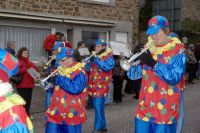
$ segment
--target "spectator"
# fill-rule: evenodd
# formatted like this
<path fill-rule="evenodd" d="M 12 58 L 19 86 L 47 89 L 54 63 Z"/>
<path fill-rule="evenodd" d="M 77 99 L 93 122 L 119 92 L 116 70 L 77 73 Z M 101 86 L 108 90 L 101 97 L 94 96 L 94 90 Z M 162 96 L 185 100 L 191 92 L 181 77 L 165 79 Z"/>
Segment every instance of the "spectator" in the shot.
<path fill-rule="evenodd" d="M 4 50 L 6 50 L 14 56 L 16 56 L 15 50 L 16 46 L 16 42 L 14 41 L 8 41 L 7 44 L 7 48 Z"/>
<path fill-rule="evenodd" d="M 188 76 L 188 83 L 194 84 L 193 80 L 196 73 L 195 74 L 195 69 L 197 61 L 194 55 L 194 48 L 195 48 L 194 44 L 190 44 L 188 47 L 187 52 L 187 61 L 189 69 L 188 67 L 189 71 L 187 72 L 189 73 Z"/>
<path fill-rule="evenodd" d="M 200 42 L 199 40 L 196 44 L 196 48 L 194 53 L 195 55 L 196 60 L 197 58 L 197 62 L 198 66 L 197 64 L 196 77 L 198 79 L 200 79 Z"/>
<path fill-rule="evenodd" d="M 77 49 L 75 51 L 75 59 L 79 62 L 83 61 L 81 60 L 85 58 L 83 56 L 82 58 L 78 50 L 80 48 L 86 48 L 85 42 L 83 41 L 79 41 L 77 45 Z"/>
<path fill-rule="evenodd" d="M 114 88 L 113 95 L 113 102 L 117 103 L 121 103 L 122 101 L 122 90 L 124 78 L 124 71 L 120 66 L 120 56 L 116 56 L 116 55 L 114 56 L 115 62 L 115 66 L 113 70 L 113 84 Z"/>
<path fill-rule="evenodd" d="M 32 68 L 36 70 L 37 71 L 39 71 L 39 69 L 34 63 L 29 60 L 29 56 L 28 49 L 25 47 L 21 47 L 23 48 L 20 48 L 17 54 L 17 58 L 19 59 L 19 70 L 18 74 L 22 74 L 23 76 L 23 77 L 20 83 L 16 84 L 17 91 L 19 94 L 26 102 L 25 108 L 28 115 L 30 116 L 30 106 L 32 97 L 32 93 L 34 85 L 34 78 L 26 71 L 30 68 Z"/>

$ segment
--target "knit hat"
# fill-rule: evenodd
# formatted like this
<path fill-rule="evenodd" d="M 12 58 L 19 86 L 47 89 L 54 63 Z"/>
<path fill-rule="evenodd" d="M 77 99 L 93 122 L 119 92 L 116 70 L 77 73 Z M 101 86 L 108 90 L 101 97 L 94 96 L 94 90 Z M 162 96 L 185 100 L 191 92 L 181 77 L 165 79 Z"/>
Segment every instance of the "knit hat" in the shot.
<path fill-rule="evenodd" d="M 74 50 L 70 48 L 65 47 L 61 47 L 59 52 L 56 57 L 56 60 L 60 60 L 66 57 L 73 57 L 74 55 Z"/>
<path fill-rule="evenodd" d="M 168 21 L 165 17 L 161 16 L 157 15 L 159 16 L 155 16 L 150 19 L 148 23 L 148 28 L 146 33 L 149 35 L 157 34 L 158 33 L 160 29 L 168 27 L 169 25 Z"/>

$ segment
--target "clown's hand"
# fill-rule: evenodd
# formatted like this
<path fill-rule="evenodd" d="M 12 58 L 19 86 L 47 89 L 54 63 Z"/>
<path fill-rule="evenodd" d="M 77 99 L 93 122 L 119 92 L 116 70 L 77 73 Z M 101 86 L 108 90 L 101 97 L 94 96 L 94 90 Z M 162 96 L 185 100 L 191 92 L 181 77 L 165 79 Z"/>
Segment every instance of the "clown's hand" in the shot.
<path fill-rule="evenodd" d="M 95 58 L 97 56 L 97 52 L 96 51 L 92 51 L 92 54 Z"/>

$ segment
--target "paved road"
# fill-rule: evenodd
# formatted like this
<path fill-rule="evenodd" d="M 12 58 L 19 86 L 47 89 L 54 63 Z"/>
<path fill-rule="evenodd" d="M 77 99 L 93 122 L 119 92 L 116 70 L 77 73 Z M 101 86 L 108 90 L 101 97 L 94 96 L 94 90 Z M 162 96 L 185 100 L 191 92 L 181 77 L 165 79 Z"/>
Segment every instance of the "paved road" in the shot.
<path fill-rule="evenodd" d="M 136 108 L 137 102 L 139 101 L 134 100 L 131 95 L 126 95 L 123 100 L 123 103 L 106 105 L 106 114 L 108 129 L 108 133 L 133 133 L 134 128 L 133 113 Z M 185 92 L 184 91 L 185 97 L 185 117 L 183 133 L 200 133 L 200 81 L 196 81 L 196 84 L 192 85 L 187 85 L 186 88 L 187 88 Z M 44 133 L 44 113 L 45 109 L 44 104 L 45 92 L 40 88 L 35 88 L 33 96 L 33 99 L 31 107 L 31 111 L 34 117 L 33 123 L 35 128 L 35 132 L 38 133 Z M 87 112 L 87 116 L 88 120 L 87 121 L 83 126 L 83 133 L 91 133 L 92 129 L 93 129 L 94 115 L 93 110 L 88 110 Z"/>

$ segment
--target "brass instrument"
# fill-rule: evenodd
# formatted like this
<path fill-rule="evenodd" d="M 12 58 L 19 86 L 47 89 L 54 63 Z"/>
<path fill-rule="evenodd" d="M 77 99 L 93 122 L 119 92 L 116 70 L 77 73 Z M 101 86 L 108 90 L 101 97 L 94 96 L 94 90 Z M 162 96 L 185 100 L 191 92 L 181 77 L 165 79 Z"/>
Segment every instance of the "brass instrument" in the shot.
<path fill-rule="evenodd" d="M 54 59 L 56 59 L 57 54 L 60 52 L 61 48 L 60 46 L 58 49 L 53 52 L 52 56 L 50 56 L 50 58 L 46 64 L 45 63 L 44 69 L 48 69 L 47 68 L 51 63 Z"/>
<path fill-rule="evenodd" d="M 153 43 L 152 43 L 146 47 L 145 48 L 141 50 L 142 51 L 131 56 L 129 60 L 124 59 L 120 60 L 120 65 L 123 70 L 128 71 L 131 67 L 132 66 L 138 65 L 140 62 L 140 60 L 138 60 L 135 62 L 136 59 L 150 48 L 155 44 Z"/>
<path fill-rule="evenodd" d="M 41 80 L 40 81 L 41 85 L 43 86 L 45 90 L 47 90 L 52 86 L 54 85 L 52 83 L 48 83 L 47 80 L 58 72 L 58 68 L 48 76 L 45 78 Z M 47 85 L 45 87 L 45 82 Z"/>
<path fill-rule="evenodd" d="M 94 58 L 95 56 L 100 54 L 106 50 L 106 48 L 103 48 L 102 50 L 98 52 L 94 51 L 92 51 L 92 54 L 88 57 L 82 60 L 84 61 L 81 61 L 85 64 L 87 64 L 93 56 Z"/>

